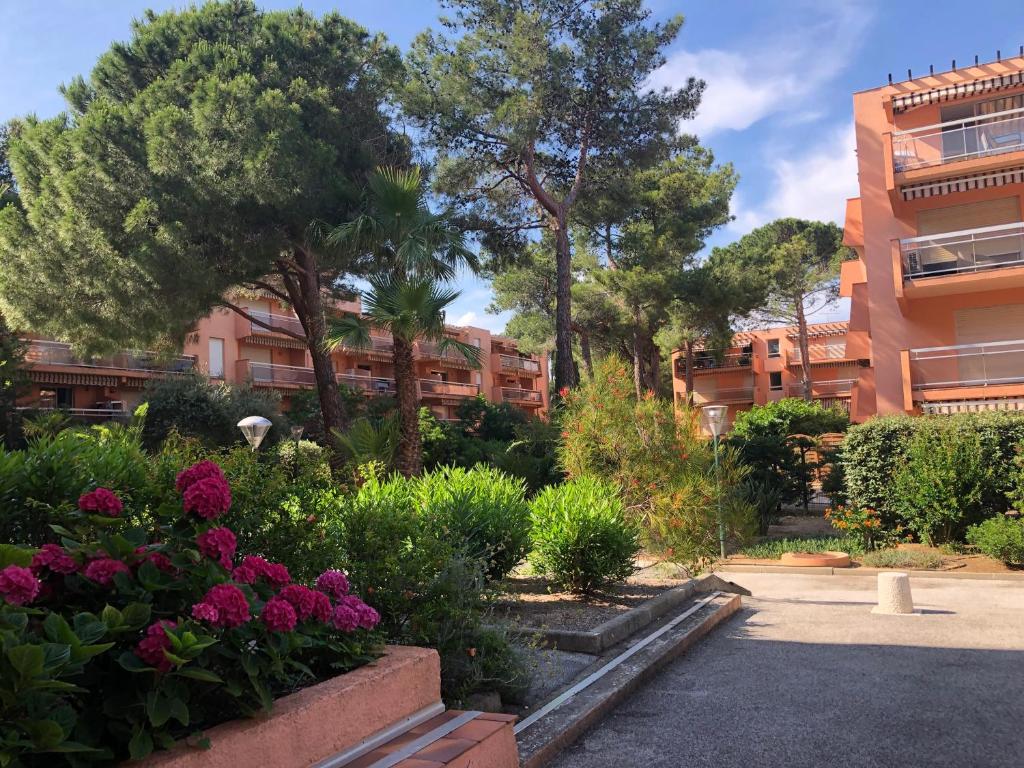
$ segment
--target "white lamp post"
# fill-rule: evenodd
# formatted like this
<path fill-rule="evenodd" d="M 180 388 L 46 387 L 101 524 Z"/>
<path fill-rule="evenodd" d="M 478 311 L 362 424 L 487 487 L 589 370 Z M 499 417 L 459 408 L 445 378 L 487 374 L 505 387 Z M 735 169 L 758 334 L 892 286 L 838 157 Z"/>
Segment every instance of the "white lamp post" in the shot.
<path fill-rule="evenodd" d="M 249 416 L 241 420 L 237 425 L 250 445 L 253 452 L 257 450 L 272 425 L 272 421 L 260 416 Z"/>
<path fill-rule="evenodd" d="M 709 405 L 702 408 L 702 413 L 706 427 L 713 434 L 715 475 L 717 488 L 717 502 L 718 534 L 720 549 L 720 556 L 724 560 L 726 555 L 724 523 L 722 514 L 721 497 L 721 487 L 719 467 L 719 438 L 724 430 L 728 408 L 723 405 Z"/>

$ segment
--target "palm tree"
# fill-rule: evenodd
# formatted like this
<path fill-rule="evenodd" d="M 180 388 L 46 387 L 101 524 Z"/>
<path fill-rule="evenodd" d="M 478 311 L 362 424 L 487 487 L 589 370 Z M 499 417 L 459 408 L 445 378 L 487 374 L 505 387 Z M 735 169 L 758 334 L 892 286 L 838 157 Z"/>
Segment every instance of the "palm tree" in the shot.
<path fill-rule="evenodd" d="M 452 224 L 449 212 L 434 214 L 429 210 L 419 169 L 381 168 L 370 177 L 366 213 L 330 232 L 328 242 L 351 251 L 363 263 L 369 275 L 369 290 L 364 292 L 364 317 L 346 316 L 332 321 L 328 341 L 331 349 L 343 344 L 356 347 L 369 347 L 371 326 L 390 332 L 393 338 L 393 358 L 400 432 L 396 467 L 406 476 L 420 473 L 422 465 L 413 347 L 418 338 L 436 343 L 441 354 L 454 349 L 472 363 L 478 365 L 479 349 L 445 335 L 445 311 L 460 293 L 442 286 L 453 279 L 462 265 L 477 270 L 477 257 L 468 249 L 462 232 Z"/>

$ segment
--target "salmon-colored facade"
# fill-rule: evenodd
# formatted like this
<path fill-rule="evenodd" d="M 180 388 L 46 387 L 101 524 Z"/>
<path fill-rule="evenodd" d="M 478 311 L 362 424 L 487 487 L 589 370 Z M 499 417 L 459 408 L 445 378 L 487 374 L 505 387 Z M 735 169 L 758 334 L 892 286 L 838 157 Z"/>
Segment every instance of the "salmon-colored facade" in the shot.
<path fill-rule="evenodd" d="M 1024 409 L 1024 58 L 1015 57 L 886 85 L 853 95 L 860 196 L 848 201 L 843 239 L 857 257 L 842 264 L 840 294 L 850 299 L 850 318 L 844 329 L 840 378 L 850 379 L 849 391 L 838 396 L 856 422 L 878 413 L 939 413 L 999 409 Z M 721 391 L 743 386 L 743 401 L 729 400 L 731 412 L 771 398 L 764 386 L 764 372 L 777 370 L 781 362 L 762 353 L 764 342 L 780 333 L 792 343 L 792 329 L 770 329 L 737 336 L 736 343 L 750 347 L 751 363 L 744 372 L 712 370 L 710 377 L 695 378 L 695 400 L 701 402 L 701 393 L 715 393 L 707 402 L 725 402 Z M 811 368 L 815 386 L 832 376 L 832 362 Z M 674 380 L 677 398 L 685 392 L 678 369 Z M 782 374 L 784 393 L 792 376 L 787 367 Z"/>
<path fill-rule="evenodd" d="M 141 398 L 147 379 L 198 371 L 215 380 L 278 390 L 287 409 L 290 393 L 316 387 L 311 361 L 304 341 L 264 326 L 302 334 L 302 326 L 294 314 L 272 298 L 234 301 L 262 326 L 229 309 L 217 309 L 199 322 L 180 356 L 169 361 L 144 353 L 127 353 L 104 359 L 83 359 L 76 356 L 69 345 L 42 339 L 30 339 L 27 358 L 32 389 L 20 403 L 25 407 L 65 410 L 81 418 L 102 420 L 130 413 Z M 530 414 L 543 416 L 549 408 L 547 357 L 519 353 L 515 341 L 481 328 L 448 326 L 447 335 L 482 349 L 477 368 L 449 349 L 442 354 L 435 343 L 419 342 L 415 345 L 417 384 L 421 401 L 441 420 L 453 420 L 460 403 L 481 393 L 491 402 L 508 402 Z M 371 346 L 363 348 L 340 347 L 332 356 L 337 382 L 370 396 L 394 393 L 392 343 L 388 334 L 371 332 Z M 361 306 L 357 302 L 339 302 L 335 311 L 358 313 Z"/>

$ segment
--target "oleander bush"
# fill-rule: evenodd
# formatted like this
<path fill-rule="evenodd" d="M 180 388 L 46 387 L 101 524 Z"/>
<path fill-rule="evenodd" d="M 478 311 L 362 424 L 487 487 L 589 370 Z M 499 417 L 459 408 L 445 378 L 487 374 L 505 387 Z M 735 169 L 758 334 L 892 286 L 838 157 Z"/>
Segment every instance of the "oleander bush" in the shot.
<path fill-rule="evenodd" d="M 628 518 L 615 485 L 592 477 L 583 476 L 546 489 L 531 501 L 533 551 L 529 560 L 535 571 L 548 577 L 569 591 L 588 594 L 609 584 L 625 579 L 634 572 L 636 558 L 640 550 L 640 532 L 636 523 Z"/>
<path fill-rule="evenodd" d="M 6 545 L 0 551 L 0 761 L 7 766 L 112 765 L 172 745 L 222 721 L 271 709 L 276 697 L 364 664 L 379 654 L 378 614 L 351 593 L 343 572 L 327 570 L 311 586 L 294 582 L 286 566 L 240 550 L 234 532 L 233 492 L 218 464 L 204 460 L 177 474 L 165 501 L 143 513 L 130 508 L 131 501 L 104 487 L 96 487 L 65 503 L 69 509 L 54 530 L 61 540 L 41 547 Z"/>
<path fill-rule="evenodd" d="M 989 556 L 1011 566 L 1024 566 L 1024 519 L 1002 515 L 998 515 L 969 528 L 966 535 L 967 541 Z"/>

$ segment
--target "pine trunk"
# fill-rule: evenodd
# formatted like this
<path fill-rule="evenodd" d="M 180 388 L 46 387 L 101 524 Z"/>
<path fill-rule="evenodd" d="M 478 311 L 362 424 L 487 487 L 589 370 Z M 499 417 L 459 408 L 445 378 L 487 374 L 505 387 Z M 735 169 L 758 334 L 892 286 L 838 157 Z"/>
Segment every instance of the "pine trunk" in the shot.
<path fill-rule="evenodd" d="M 557 390 L 574 387 L 577 383 L 576 368 L 574 364 L 572 350 L 571 291 L 571 252 L 566 217 L 563 213 L 555 222 L 556 254 L 556 281 L 555 340 L 556 353 L 555 362 L 555 386 Z"/>
<path fill-rule="evenodd" d="M 419 406 L 412 343 L 395 336 L 393 359 L 397 397 L 400 435 L 396 461 L 397 470 L 406 477 L 418 475 L 422 469 L 422 453 L 419 429 Z"/>
<path fill-rule="evenodd" d="M 798 329 L 798 340 L 801 357 L 802 397 L 809 403 L 812 399 L 809 351 L 809 344 L 806 318 L 803 303 L 803 295 L 796 297 L 795 305 Z"/>

